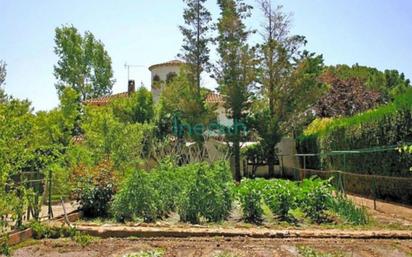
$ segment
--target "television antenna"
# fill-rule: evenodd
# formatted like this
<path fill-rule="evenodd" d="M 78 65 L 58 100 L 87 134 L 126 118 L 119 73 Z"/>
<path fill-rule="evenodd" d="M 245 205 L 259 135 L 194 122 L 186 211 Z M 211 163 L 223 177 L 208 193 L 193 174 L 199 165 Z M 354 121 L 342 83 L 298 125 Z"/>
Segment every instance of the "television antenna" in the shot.
<path fill-rule="evenodd" d="M 127 64 L 127 61 L 124 65 L 124 66 L 127 70 L 127 81 L 131 80 L 130 79 L 130 68 L 144 68 L 147 66 L 143 65 L 139 65 Z"/>

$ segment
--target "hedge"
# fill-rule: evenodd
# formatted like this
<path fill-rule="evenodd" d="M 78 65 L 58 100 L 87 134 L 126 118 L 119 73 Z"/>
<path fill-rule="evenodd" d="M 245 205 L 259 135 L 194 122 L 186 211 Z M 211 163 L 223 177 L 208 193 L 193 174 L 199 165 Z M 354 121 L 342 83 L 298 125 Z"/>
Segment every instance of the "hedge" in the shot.
<path fill-rule="evenodd" d="M 391 103 L 363 113 L 350 117 L 320 120 L 316 120 L 307 128 L 302 136 L 298 138 L 298 153 L 327 153 L 333 151 L 338 151 L 364 149 L 388 146 L 395 146 L 407 142 L 412 142 L 412 89 L 399 96 Z M 412 177 L 412 173 L 409 168 L 412 167 L 412 155 L 393 150 L 389 151 L 362 153 L 316 157 L 307 157 L 306 166 L 308 169 L 327 170 L 338 170 L 362 174 L 402 177 Z M 398 189 L 391 192 L 386 192 L 380 197 L 406 200 L 404 190 Z M 360 180 L 356 188 L 362 187 Z M 412 202 L 412 198 L 407 200 Z"/>

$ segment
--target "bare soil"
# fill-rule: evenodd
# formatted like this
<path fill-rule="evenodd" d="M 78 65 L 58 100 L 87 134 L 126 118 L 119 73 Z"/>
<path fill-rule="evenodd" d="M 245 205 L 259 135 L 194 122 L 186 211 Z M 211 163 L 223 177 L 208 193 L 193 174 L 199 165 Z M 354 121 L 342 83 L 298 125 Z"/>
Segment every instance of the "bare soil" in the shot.
<path fill-rule="evenodd" d="M 254 257 L 289 256 L 293 257 L 297 256 L 310 257 L 338 257 L 342 256 L 365 257 L 377 256 L 392 257 L 408 257 L 412 256 L 412 240 L 375 240 L 327 239 L 320 240 L 306 239 L 262 239 L 240 238 L 187 238 L 183 239 L 173 238 L 157 238 L 143 239 L 133 238 L 131 239 L 97 239 L 88 246 L 83 247 L 68 239 L 38 241 L 37 244 L 15 250 L 12 256 L 27 257 L 38 257 L 42 256 L 59 257 L 90 257 L 98 256 L 121 257 L 128 254 L 151 250 L 160 249 L 164 251 L 164 257 L 219 257 L 223 256 L 227 257 L 236 256 Z"/>

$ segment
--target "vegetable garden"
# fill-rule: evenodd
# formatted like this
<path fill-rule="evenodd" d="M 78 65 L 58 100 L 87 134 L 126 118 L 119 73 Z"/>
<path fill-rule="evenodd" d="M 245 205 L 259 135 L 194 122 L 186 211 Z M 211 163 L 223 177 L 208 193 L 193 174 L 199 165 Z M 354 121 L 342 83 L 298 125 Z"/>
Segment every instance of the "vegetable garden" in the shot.
<path fill-rule="evenodd" d="M 329 181 L 316 178 L 311 178 L 298 182 L 276 179 L 270 180 L 258 179 L 254 180 L 244 179 L 238 185 L 234 183 L 229 165 L 224 161 L 211 164 L 203 163 L 196 163 L 183 166 L 177 166 L 170 160 L 164 162 L 158 167 L 148 172 L 140 170 L 131 171 L 121 184 L 118 191 L 114 194 L 112 185 L 95 184 L 87 187 L 79 193 L 80 206 L 88 217 L 112 217 L 119 222 L 136 221 L 152 222 L 166 218 L 174 212 L 178 214 L 181 222 L 187 222 L 192 224 L 224 222 L 231 214 L 234 206 L 239 205 L 242 212 L 243 222 L 258 224 L 263 222 L 265 209 L 269 210 L 277 222 L 286 222 L 291 224 L 310 223 L 319 224 L 323 223 L 365 225 L 368 221 L 368 216 L 365 210 L 355 206 L 352 202 L 336 191 Z M 109 199 L 113 193 L 113 200 Z"/>

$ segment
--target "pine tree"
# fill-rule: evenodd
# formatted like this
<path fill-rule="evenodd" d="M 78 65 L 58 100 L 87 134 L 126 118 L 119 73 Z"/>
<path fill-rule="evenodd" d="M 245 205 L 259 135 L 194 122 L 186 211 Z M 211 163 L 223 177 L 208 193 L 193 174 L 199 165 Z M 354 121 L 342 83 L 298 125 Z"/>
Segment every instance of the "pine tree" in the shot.
<path fill-rule="evenodd" d="M 210 50 L 208 46 L 211 40 L 209 33 L 211 20 L 212 20 L 211 15 L 204 5 L 207 0 L 183 0 L 187 6 L 183 14 L 185 25 L 179 27 L 184 38 L 183 43 L 181 56 L 186 63 L 186 66 L 188 70 L 187 74 L 192 85 L 196 87 L 198 95 L 200 93 L 201 79 L 201 75 L 203 71 L 207 70 L 209 63 L 209 54 Z"/>
<path fill-rule="evenodd" d="M 215 68 L 215 76 L 219 85 L 218 89 L 225 98 L 225 106 L 233 120 L 233 125 L 230 129 L 230 133 L 225 136 L 232 142 L 232 148 L 234 159 L 235 179 L 239 182 L 241 178 L 240 167 L 240 144 L 243 134 L 243 124 L 245 116 L 249 107 L 250 88 L 255 79 L 255 68 L 254 49 L 247 44 L 247 40 L 251 31 L 248 31 L 244 23 L 245 19 L 250 16 L 250 11 L 252 7 L 246 4 L 241 0 L 219 0 L 218 3 L 221 11 L 221 15 L 217 23 L 218 33 L 217 41 L 218 45 L 219 61 Z"/>
<path fill-rule="evenodd" d="M 307 108 L 306 104 L 310 93 L 314 88 L 306 89 L 304 84 L 310 84 L 314 81 L 303 81 L 301 76 L 304 72 L 306 77 L 314 78 L 308 74 L 311 72 L 298 66 L 302 63 L 310 64 L 315 62 L 314 72 L 320 72 L 316 68 L 323 64 L 323 60 L 321 56 L 315 56 L 306 52 L 301 53 L 299 49 L 307 42 L 303 36 L 295 35 L 290 35 L 290 16 L 284 13 L 281 6 L 273 8 L 271 0 L 261 0 L 259 3 L 264 16 L 266 20 L 260 32 L 263 38 L 263 42 L 259 47 L 260 64 L 259 68 L 260 72 L 259 81 L 262 86 L 261 93 L 264 99 L 264 105 L 259 107 L 255 115 L 258 133 L 261 138 L 262 144 L 267 155 L 267 159 L 269 176 L 274 177 L 275 148 L 285 133 L 285 125 L 291 126 L 290 120 L 292 115 L 298 110 Z"/>
<path fill-rule="evenodd" d="M 7 97 L 3 88 L 1 87 L 4 85 L 7 73 L 6 68 L 6 63 L 4 61 L 0 60 L 0 103 L 5 102 Z"/>

